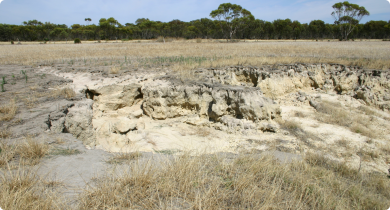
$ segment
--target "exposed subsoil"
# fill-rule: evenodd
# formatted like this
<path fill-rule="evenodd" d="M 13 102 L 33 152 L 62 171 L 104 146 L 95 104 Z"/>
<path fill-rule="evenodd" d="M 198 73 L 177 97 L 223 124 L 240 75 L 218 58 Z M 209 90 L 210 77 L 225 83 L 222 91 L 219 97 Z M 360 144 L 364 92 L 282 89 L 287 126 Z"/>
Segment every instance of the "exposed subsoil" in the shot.
<path fill-rule="evenodd" d="M 23 140 L 27 137 L 50 144 L 53 151 L 63 149 L 71 149 L 79 152 L 72 155 L 51 154 L 44 158 L 35 168 L 39 173 L 51 180 L 55 179 L 63 183 L 63 191 L 69 199 L 69 203 L 75 204 L 75 197 L 95 178 L 111 170 L 117 169 L 118 165 L 106 163 L 114 152 L 142 152 L 139 163 L 150 160 L 163 161 L 188 151 L 194 154 L 211 153 L 230 154 L 225 157 L 248 153 L 273 152 L 279 160 L 298 158 L 306 152 L 321 152 L 333 159 L 348 162 L 353 167 L 361 167 L 366 170 L 386 173 L 388 168 L 389 154 L 376 157 L 366 157 L 360 153 L 361 149 L 380 150 L 380 145 L 388 144 L 390 116 L 386 107 L 388 91 L 381 92 L 382 101 L 374 103 L 375 89 L 360 98 L 356 96 L 360 89 L 368 87 L 345 87 L 348 81 L 332 88 L 326 85 L 329 81 L 325 80 L 322 84 L 306 82 L 304 74 L 296 69 L 295 73 L 288 68 L 274 73 L 282 76 L 275 77 L 258 74 L 248 74 L 251 70 L 239 72 L 233 68 L 223 70 L 199 69 L 193 78 L 184 78 L 165 67 L 158 69 L 121 69 L 117 74 L 110 73 L 110 66 L 92 68 L 79 63 L 73 64 L 54 64 L 50 66 L 28 66 L 6 65 L 0 66 L 0 76 L 5 76 L 4 92 L 0 92 L 1 104 L 7 103 L 14 98 L 18 107 L 17 115 L 10 121 L 0 122 L 0 129 L 9 131 L 11 135 L 5 140 L 11 144 Z M 371 107 L 377 114 L 372 124 L 379 136 L 367 137 L 346 127 L 319 121 L 314 103 L 324 101 L 334 102 L 352 114 L 358 113 L 355 109 L 365 105 Z M 53 91 L 63 88 L 71 88 L 77 93 L 69 99 L 62 94 L 53 96 Z M 300 131 L 288 130 L 279 124 L 283 121 L 294 121 L 300 125 Z M 284 82 L 284 87 L 271 89 L 261 80 L 269 83 Z M 337 141 L 345 139 L 349 146 L 345 148 L 337 147 Z M 290 78 L 300 84 L 289 88 L 286 78 Z M 308 74 L 307 78 L 316 76 Z"/>

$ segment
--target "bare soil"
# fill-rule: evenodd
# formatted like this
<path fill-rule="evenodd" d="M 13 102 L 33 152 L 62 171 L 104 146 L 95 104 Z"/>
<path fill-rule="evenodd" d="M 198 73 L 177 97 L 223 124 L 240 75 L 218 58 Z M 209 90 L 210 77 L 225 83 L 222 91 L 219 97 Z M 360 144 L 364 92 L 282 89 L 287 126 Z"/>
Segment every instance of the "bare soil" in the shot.
<path fill-rule="evenodd" d="M 158 162 L 173 158 L 175 155 L 184 154 L 186 148 L 207 153 L 216 153 L 233 156 L 243 153 L 253 153 L 260 154 L 264 152 L 270 153 L 280 160 L 298 159 L 307 152 L 317 152 L 322 151 L 325 156 L 341 162 L 345 161 L 353 168 L 357 168 L 368 171 L 376 171 L 382 174 L 387 173 L 390 151 L 386 147 L 389 137 L 388 122 L 390 114 L 375 108 L 369 107 L 373 112 L 369 114 L 359 111 L 359 107 L 366 107 L 364 103 L 349 96 L 309 88 L 311 89 L 297 90 L 274 99 L 281 105 L 281 121 L 273 123 L 279 128 L 278 132 L 252 132 L 245 133 L 229 132 L 212 128 L 195 126 L 178 119 L 155 120 L 145 116 L 141 117 L 146 125 L 143 132 L 148 134 L 144 144 L 137 144 L 137 150 L 141 153 L 136 158 L 132 157 L 127 161 L 135 163 L 144 164 L 151 160 Z M 83 100 L 87 97 L 85 90 L 89 88 L 114 84 L 134 83 L 142 85 L 153 82 L 153 78 L 163 76 L 171 71 L 167 66 L 157 69 L 141 69 L 136 68 L 113 70 L 113 66 L 88 67 L 80 63 L 60 63 L 47 66 L 36 66 L 4 65 L 0 66 L 0 76 L 5 78 L 4 90 L 0 94 L 0 107 L 15 99 L 17 112 L 13 119 L 0 121 L 0 130 L 8 135 L 1 140 L 13 145 L 30 138 L 50 146 L 50 152 L 38 164 L 30 167 L 47 180 L 54 180 L 61 185 L 60 191 L 67 199 L 66 203 L 70 206 L 78 206 L 78 195 L 88 186 L 94 186 L 94 181 L 109 171 L 118 170 L 125 170 L 126 166 L 110 163 L 110 159 L 115 158 L 117 154 L 106 150 L 102 147 L 89 147 L 65 130 L 60 133 L 53 133 L 50 129 L 49 115 Z M 320 117 L 316 109 L 311 106 L 307 100 L 298 100 L 301 95 L 298 91 L 303 91 L 307 97 L 318 98 L 336 103 L 352 115 L 360 114 L 365 117 L 374 119 L 371 124 L 377 129 L 369 130 L 377 135 L 372 136 L 362 135 L 361 131 L 353 131 L 348 127 L 330 123 Z M 74 91 L 74 95 L 59 91 L 67 87 Z"/>

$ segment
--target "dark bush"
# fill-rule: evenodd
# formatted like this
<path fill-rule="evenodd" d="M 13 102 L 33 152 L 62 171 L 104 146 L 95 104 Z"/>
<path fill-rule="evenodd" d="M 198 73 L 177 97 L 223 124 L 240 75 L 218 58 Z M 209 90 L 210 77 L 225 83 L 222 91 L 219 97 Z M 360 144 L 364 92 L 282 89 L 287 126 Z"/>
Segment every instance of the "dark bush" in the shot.
<path fill-rule="evenodd" d="M 74 41 L 75 44 L 81 44 L 81 40 L 78 38 L 77 37 Z"/>

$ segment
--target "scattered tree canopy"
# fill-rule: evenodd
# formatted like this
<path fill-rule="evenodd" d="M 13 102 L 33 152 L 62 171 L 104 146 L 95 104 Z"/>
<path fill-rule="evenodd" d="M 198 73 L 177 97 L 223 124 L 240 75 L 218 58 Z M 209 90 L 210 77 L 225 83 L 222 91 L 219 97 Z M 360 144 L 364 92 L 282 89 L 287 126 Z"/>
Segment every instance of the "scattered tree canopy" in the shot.
<path fill-rule="evenodd" d="M 257 19 L 248 11 L 237 5 L 228 3 L 220 5 L 217 10 L 211 11 L 210 16 L 214 19 L 204 18 L 187 22 L 175 19 L 169 22 L 154 21 L 147 18 L 140 18 L 135 21 L 135 24 L 129 23 L 122 24 L 112 17 L 108 18 L 101 18 L 98 24 L 89 24 L 90 18 L 86 18 L 87 25 L 74 24 L 69 27 L 63 24 L 55 24 L 48 22 L 43 23 L 37 20 L 24 21 L 21 25 L 0 24 L 0 41 L 9 41 L 13 40 L 28 41 L 33 41 L 49 39 L 53 41 L 60 40 L 73 40 L 77 38 L 84 40 L 129 39 L 154 39 L 160 36 L 165 37 L 180 37 L 189 39 L 198 38 L 229 39 L 345 39 L 390 39 L 390 21 L 370 21 L 364 24 L 359 24 L 360 20 L 365 16 L 369 14 L 364 8 L 347 2 L 334 4 L 334 11 L 332 14 L 335 18 L 335 24 L 328 24 L 321 20 L 314 20 L 309 23 L 302 23 L 288 19 L 278 19 L 271 22 Z"/>
<path fill-rule="evenodd" d="M 228 3 L 223 3 L 225 4 L 220 4 L 217 10 L 213 10 L 210 14 L 211 17 L 215 19 L 219 20 L 219 24 L 221 28 L 221 29 L 226 36 L 232 40 L 237 31 L 244 28 L 249 25 L 250 22 L 254 20 L 254 17 L 248 10 L 244 9 L 239 5 Z"/>
<path fill-rule="evenodd" d="M 343 1 L 345 2 L 340 2 L 333 5 L 332 7 L 334 10 L 331 14 L 335 19 L 335 24 L 339 26 L 340 27 L 341 37 L 342 39 L 347 40 L 349 35 L 358 24 L 364 16 L 368 16 L 370 14 L 369 13 L 365 8 L 360 6 L 356 4 L 352 4 L 347 1 Z"/>

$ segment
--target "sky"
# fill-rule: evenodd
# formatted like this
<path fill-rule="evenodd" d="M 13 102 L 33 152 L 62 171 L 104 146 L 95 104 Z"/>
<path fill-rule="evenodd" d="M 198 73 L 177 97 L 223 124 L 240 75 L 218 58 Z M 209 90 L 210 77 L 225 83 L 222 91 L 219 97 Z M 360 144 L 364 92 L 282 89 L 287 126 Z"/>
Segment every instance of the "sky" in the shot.
<path fill-rule="evenodd" d="M 122 24 L 129 23 L 133 23 L 139 18 L 148 18 L 151 20 L 168 22 L 174 19 L 178 19 L 184 21 L 189 21 L 204 18 L 210 18 L 210 12 L 218 8 L 219 4 L 229 2 L 227 0 L 0 0 L 0 23 L 21 25 L 23 21 L 26 21 L 35 19 L 42 22 L 49 22 L 57 24 L 65 24 L 69 26 L 73 24 L 86 24 L 85 18 L 92 18 L 91 24 L 98 24 L 100 18 L 106 18 L 113 17 Z M 329 24 L 335 22 L 331 14 L 333 10 L 331 5 L 345 0 L 238 0 L 229 3 L 240 5 L 248 10 L 258 19 L 270 21 L 289 18 L 294 21 L 297 20 L 303 23 L 308 23 L 312 20 L 322 20 Z M 390 0 L 349 0 L 349 2 L 363 6 L 369 11 L 371 15 L 362 19 L 362 23 L 372 20 L 390 20 Z"/>

